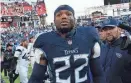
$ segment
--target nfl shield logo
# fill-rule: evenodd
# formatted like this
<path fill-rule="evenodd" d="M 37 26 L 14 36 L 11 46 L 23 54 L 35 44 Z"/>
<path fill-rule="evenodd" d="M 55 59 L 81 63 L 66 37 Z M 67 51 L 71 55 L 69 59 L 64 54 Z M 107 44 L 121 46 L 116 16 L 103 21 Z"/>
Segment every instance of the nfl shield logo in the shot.
<path fill-rule="evenodd" d="M 72 40 L 68 40 L 68 44 L 71 45 L 72 45 Z"/>

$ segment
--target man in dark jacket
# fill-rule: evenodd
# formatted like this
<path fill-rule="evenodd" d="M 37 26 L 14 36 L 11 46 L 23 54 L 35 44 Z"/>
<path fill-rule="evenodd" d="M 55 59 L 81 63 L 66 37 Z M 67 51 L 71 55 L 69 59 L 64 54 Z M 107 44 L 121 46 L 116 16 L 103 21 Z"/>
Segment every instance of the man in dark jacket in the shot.
<path fill-rule="evenodd" d="M 126 70 L 129 69 L 131 66 L 131 55 L 129 54 L 129 50 L 131 49 L 127 48 L 129 49 L 122 49 L 121 46 L 123 42 L 123 37 L 121 37 L 121 28 L 118 27 L 119 24 L 118 21 L 112 18 L 113 19 L 105 20 L 104 23 L 103 29 L 106 33 L 106 44 L 103 46 L 102 47 L 101 57 L 104 73 L 104 74 L 106 78 L 106 83 L 131 83 L 130 77 L 131 73 L 127 71 L 129 71 L 130 70 Z M 128 74 L 124 72 L 126 71 L 129 73 L 127 77 L 126 78 L 127 82 L 125 81 L 123 77 Z"/>
<path fill-rule="evenodd" d="M 14 55 L 13 57 L 14 54 L 12 50 L 13 49 L 13 45 L 9 44 L 7 44 L 7 49 L 5 51 L 4 55 L 4 59 L 5 67 L 8 73 L 10 83 L 14 83 L 14 82 L 18 76 L 18 74 L 15 74 L 16 64 L 14 60 Z"/>

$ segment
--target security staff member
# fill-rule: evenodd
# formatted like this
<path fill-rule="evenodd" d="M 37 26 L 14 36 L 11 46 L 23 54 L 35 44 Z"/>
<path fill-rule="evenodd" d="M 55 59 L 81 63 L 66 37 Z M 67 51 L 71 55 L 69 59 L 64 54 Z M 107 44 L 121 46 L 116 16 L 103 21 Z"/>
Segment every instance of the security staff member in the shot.
<path fill-rule="evenodd" d="M 121 28 L 118 27 L 119 24 L 118 21 L 112 18 L 113 19 L 106 19 L 103 24 L 103 29 L 106 33 L 106 43 L 103 47 L 102 45 L 101 51 L 102 49 L 101 56 L 102 64 L 104 72 L 104 74 L 106 78 L 106 83 L 131 83 L 131 82 L 131 81 L 130 79 L 126 79 L 130 82 L 126 82 L 123 80 L 124 70 L 126 70 L 125 67 L 131 67 L 131 55 L 129 53 L 129 49 L 121 49 L 121 45 L 123 42 L 123 38 L 121 36 Z"/>

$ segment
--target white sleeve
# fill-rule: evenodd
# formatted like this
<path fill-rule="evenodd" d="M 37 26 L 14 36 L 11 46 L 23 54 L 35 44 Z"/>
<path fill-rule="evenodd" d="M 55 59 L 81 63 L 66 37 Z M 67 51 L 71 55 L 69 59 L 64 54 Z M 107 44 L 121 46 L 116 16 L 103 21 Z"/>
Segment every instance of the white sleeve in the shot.
<path fill-rule="evenodd" d="M 100 50 L 101 52 L 100 45 L 98 42 L 96 42 L 92 50 L 93 53 L 92 58 L 96 58 L 100 56 Z"/>
<path fill-rule="evenodd" d="M 19 57 L 21 55 L 22 51 L 19 49 L 18 48 L 15 52 L 14 57 Z"/>
<path fill-rule="evenodd" d="M 30 52 L 32 50 L 33 46 L 32 42 L 31 44 L 30 42 L 28 45 L 28 51 Z"/>
<path fill-rule="evenodd" d="M 31 44 L 29 43 L 27 48 L 29 52 L 30 50 L 31 52 Z"/>
<path fill-rule="evenodd" d="M 35 59 L 38 64 L 40 61 L 40 57 L 43 56 L 46 58 L 45 56 L 45 52 L 38 48 L 35 48 L 35 53 L 34 51 L 35 57 Z"/>

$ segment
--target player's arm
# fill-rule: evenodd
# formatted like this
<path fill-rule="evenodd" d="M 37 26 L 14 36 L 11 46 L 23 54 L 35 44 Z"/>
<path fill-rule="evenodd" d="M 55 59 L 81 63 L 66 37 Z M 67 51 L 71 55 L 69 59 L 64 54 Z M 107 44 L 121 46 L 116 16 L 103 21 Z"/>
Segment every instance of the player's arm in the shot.
<path fill-rule="evenodd" d="M 21 49 L 16 49 L 16 50 L 14 54 L 14 60 L 16 64 L 18 59 L 18 58 L 22 53 Z"/>
<path fill-rule="evenodd" d="M 93 78 L 94 83 L 105 83 L 105 79 L 103 73 L 102 66 L 100 62 L 100 47 L 99 43 L 95 43 L 95 44 L 91 52 L 90 65 L 91 70 Z"/>
<path fill-rule="evenodd" d="M 40 49 L 35 49 L 35 56 L 38 56 L 36 58 L 36 62 L 35 62 L 31 76 L 28 83 L 43 83 L 43 81 L 45 77 L 45 73 L 47 69 L 47 61 L 45 57 L 44 56 L 44 52 Z"/>

